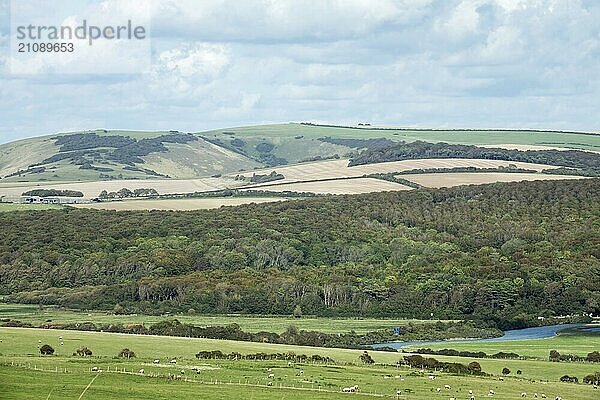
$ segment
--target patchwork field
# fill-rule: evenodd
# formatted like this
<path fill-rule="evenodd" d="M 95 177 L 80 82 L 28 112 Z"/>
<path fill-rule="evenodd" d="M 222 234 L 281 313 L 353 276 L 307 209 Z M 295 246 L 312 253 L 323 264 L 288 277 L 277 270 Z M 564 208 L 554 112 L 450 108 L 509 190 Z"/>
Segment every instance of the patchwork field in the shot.
<path fill-rule="evenodd" d="M 471 185 L 484 184 L 498 182 L 513 182 L 524 181 L 547 180 L 578 179 L 586 179 L 578 176 L 555 175 L 527 173 L 497 173 L 438 173 L 397 175 L 397 177 L 409 180 L 426 187 L 436 188 L 457 186 L 462 185 Z"/>
<path fill-rule="evenodd" d="M 171 200 L 167 199 L 126 200 L 96 203 L 76 204 L 71 206 L 78 208 L 96 209 L 126 211 L 124 210 L 170 210 L 187 211 L 203 209 L 211 209 L 218 208 L 222 206 L 236 206 L 244 204 L 280 201 L 286 200 L 285 198 L 269 197 L 238 197 L 234 198 L 228 197 L 226 198 L 200 198 L 178 199 Z"/>
<path fill-rule="evenodd" d="M 373 178 L 358 178 L 356 179 L 344 179 L 309 182 L 292 183 L 269 185 L 261 186 L 261 189 L 277 192 L 291 191 L 298 192 L 308 192 L 320 194 L 356 194 L 385 191 L 410 190 L 413 188 L 400 184 Z"/>
<path fill-rule="evenodd" d="M 249 398 L 256 399 L 281 398 L 286 399 L 347 398 L 348 394 L 342 392 L 342 388 L 357 385 L 359 389 L 355 396 L 362 398 L 431 399 L 468 398 L 470 389 L 477 398 L 483 398 L 492 389 L 497 399 L 518 399 L 524 391 L 532 398 L 534 393 L 545 394 L 549 399 L 559 395 L 564 399 L 596 399 L 598 392 L 589 385 L 562 383 L 557 380 L 564 374 L 579 376 L 593 372 L 595 366 L 583 363 L 555 363 L 532 360 L 499 360 L 436 356 L 437 359 L 466 363 L 477 360 L 490 376 L 454 375 L 432 371 L 424 371 L 396 365 L 403 355 L 399 353 L 369 352 L 377 364 L 363 365 L 359 359 L 362 350 L 330 349 L 217 340 L 17 328 L 0 328 L 0 383 L 3 399 L 134 399 L 142 398 L 165 399 L 185 399 L 193 397 L 207 399 Z M 334 361 L 326 364 L 279 361 L 219 360 L 198 360 L 193 355 L 200 350 L 220 350 L 225 353 L 236 352 L 243 354 L 262 352 L 270 354 L 286 352 L 333 357 Z M 40 343 L 51 345 L 56 351 L 53 356 L 38 356 Z M 73 351 L 84 345 L 93 351 L 92 357 L 72 356 Z M 136 352 L 136 357 L 129 359 L 115 357 L 123 347 Z M 511 373 L 500 381 L 501 369 L 510 368 Z M 521 370 L 523 374 L 515 375 L 515 370 Z"/>
<path fill-rule="evenodd" d="M 23 192 L 34 189 L 39 189 L 48 188 L 66 190 L 74 190 L 83 192 L 85 197 L 89 198 L 93 197 L 97 197 L 102 190 L 110 191 L 117 191 L 123 188 L 134 190 L 138 188 L 151 188 L 157 190 L 159 194 L 171 194 L 201 192 L 216 190 L 235 187 L 241 185 L 240 181 L 236 181 L 229 178 L 202 178 L 200 179 L 172 180 L 165 179 L 157 180 L 116 180 L 89 182 L 67 183 L 7 183 L 9 184 L 0 183 L 0 195 L 16 198 L 20 196 Z"/>
<path fill-rule="evenodd" d="M 473 167 L 480 168 L 490 168 L 507 167 L 512 164 L 518 168 L 540 171 L 553 168 L 553 166 L 538 164 L 497 160 L 463 159 L 429 159 L 409 160 L 360 165 L 349 167 L 347 158 L 338 160 L 331 160 L 262 169 L 240 174 L 249 177 L 255 174 L 268 174 L 274 171 L 284 175 L 285 179 L 276 182 L 281 183 L 351 177 L 359 177 L 370 174 L 379 173 L 392 173 L 416 169 L 435 168 Z"/>

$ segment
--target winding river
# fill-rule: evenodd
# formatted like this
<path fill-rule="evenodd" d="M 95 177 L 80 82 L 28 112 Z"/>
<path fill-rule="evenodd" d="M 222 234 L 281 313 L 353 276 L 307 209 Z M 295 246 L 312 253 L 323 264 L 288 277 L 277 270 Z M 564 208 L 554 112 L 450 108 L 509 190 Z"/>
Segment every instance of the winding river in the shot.
<path fill-rule="evenodd" d="M 383 343 L 371 345 L 373 348 L 388 347 L 399 349 L 399 348 L 437 344 L 446 343 L 446 344 L 457 343 L 488 342 L 492 342 L 518 340 L 525 340 L 551 338 L 557 335 L 557 332 L 567 329 L 582 326 L 586 324 L 576 323 L 574 324 L 562 324 L 545 326 L 505 331 L 503 336 L 495 338 L 483 339 L 464 339 L 450 340 L 428 341 L 417 341 L 395 342 Z M 588 332 L 600 332 L 600 326 L 590 326 L 582 329 Z"/>

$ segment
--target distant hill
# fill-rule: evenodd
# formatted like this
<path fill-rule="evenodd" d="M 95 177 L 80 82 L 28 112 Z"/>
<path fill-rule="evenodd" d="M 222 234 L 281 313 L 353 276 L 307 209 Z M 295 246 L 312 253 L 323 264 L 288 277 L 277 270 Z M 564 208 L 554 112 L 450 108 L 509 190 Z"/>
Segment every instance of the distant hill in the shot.
<path fill-rule="evenodd" d="M 261 168 L 295 164 L 303 162 L 356 157 L 364 149 L 376 151 L 400 141 L 411 142 L 417 141 L 438 142 L 505 147 L 577 149 L 600 151 L 600 135 L 587 133 L 547 131 L 463 130 L 439 130 L 384 128 L 365 125 L 350 127 L 294 123 L 229 128 L 193 133 L 184 133 L 176 131 L 157 131 L 153 132 L 112 130 L 99 130 L 63 133 L 28 139 L 0 145 L 0 183 L 23 182 L 52 182 L 97 181 L 132 179 L 189 179 L 229 174 Z"/>

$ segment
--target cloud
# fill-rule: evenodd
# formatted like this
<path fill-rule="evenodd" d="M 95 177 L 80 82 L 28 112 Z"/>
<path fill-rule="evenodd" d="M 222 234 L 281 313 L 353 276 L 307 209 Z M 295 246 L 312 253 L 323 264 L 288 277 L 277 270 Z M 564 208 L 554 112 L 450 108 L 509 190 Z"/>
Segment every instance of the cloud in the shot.
<path fill-rule="evenodd" d="M 49 75 L 11 76 L 0 66 L 0 106 L 3 110 L 3 128 L 12 135 L 29 135 L 75 128 L 118 127 L 137 129 L 176 129 L 190 131 L 254 123 L 309 120 L 333 122 L 370 121 L 374 123 L 427 126 L 480 127 L 528 127 L 593 130 L 599 129 L 594 105 L 600 103 L 600 2 L 590 1 L 527 0 L 321 1 L 262 1 L 235 2 L 224 0 L 205 2 L 165 0 L 149 2 L 152 19 L 152 65 L 141 73 L 114 75 Z M 119 18 L 135 14 L 137 2 L 89 2 Z M 111 57 L 110 49 L 98 48 L 98 53 L 85 55 L 89 62 L 112 64 L 135 62 L 135 56 Z"/>

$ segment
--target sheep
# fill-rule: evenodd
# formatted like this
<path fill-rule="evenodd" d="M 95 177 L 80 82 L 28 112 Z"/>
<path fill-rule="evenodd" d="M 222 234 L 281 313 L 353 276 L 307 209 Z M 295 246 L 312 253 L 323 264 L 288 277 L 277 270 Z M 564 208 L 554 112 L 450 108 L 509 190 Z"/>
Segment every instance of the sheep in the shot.
<path fill-rule="evenodd" d="M 547 397 L 543 392 L 541 395 L 541 398 L 546 399 Z"/>
<path fill-rule="evenodd" d="M 470 400 L 475 400 L 475 396 L 471 395 L 470 398 Z"/>
<path fill-rule="evenodd" d="M 456 398 L 454 397 L 450 397 L 450 399 L 448 400 L 456 400 Z"/>
<path fill-rule="evenodd" d="M 557 397 L 556 395 L 555 400 L 562 400 L 562 397 L 558 396 Z"/>
<path fill-rule="evenodd" d="M 60 342 L 60 345 L 63 346 L 64 344 L 64 342 Z"/>
<path fill-rule="evenodd" d="M 41 344 L 43 342 L 40 340 L 38 340 L 38 343 Z"/>
<path fill-rule="evenodd" d="M 267 386 L 273 386 L 273 382 L 271 381 L 270 380 L 267 384 Z"/>
<path fill-rule="evenodd" d="M 177 360 L 175 359 L 171 359 L 170 362 L 172 364 L 176 364 L 177 362 Z"/>
<path fill-rule="evenodd" d="M 183 371 L 182 369 L 180 372 L 181 375 L 184 375 L 185 373 L 184 369 Z"/>
<path fill-rule="evenodd" d="M 534 398 L 538 398 L 538 394 L 536 391 L 534 394 Z"/>
<path fill-rule="evenodd" d="M 438 387 L 436 390 L 438 393 L 441 391 L 441 388 Z"/>
<path fill-rule="evenodd" d="M 527 397 L 527 393 L 525 392 L 521 392 L 521 397 Z"/>
<path fill-rule="evenodd" d="M 91 371 L 93 372 L 97 372 L 98 371 L 98 367 L 92 367 Z"/>
<path fill-rule="evenodd" d="M 301 370 L 299 372 L 301 375 L 305 373 L 303 372 L 305 371 Z"/>
<path fill-rule="evenodd" d="M 500 382 L 501 381 L 504 381 L 504 377 L 499 377 Z"/>
<path fill-rule="evenodd" d="M 435 380 L 435 376 L 431 375 L 429 375 L 429 379 L 431 380 Z"/>
<path fill-rule="evenodd" d="M 448 384 L 444 385 L 444 389 L 450 390 L 451 389 L 450 385 L 446 385 Z"/>
<path fill-rule="evenodd" d="M 267 370 L 268 372 L 272 372 L 272 368 L 268 368 Z"/>
<path fill-rule="evenodd" d="M 342 392 L 346 393 L 350 393 L 354 392 L 353 388 L 351 387 L 344 387 L 346 388 L 342 388 Z"/>
<path fill-rule="evenodd" d="M 489 396 L 493 396 L 495 395 L 495 391 L 490 389 L 488 395 Z"/>
<path fill-rule="evenodd" d="M 155 364 L 159 364 L 160 362 L 160 360 L 158 359 L 154 359 L 153 362 Z"/>
<path fill-rule="evenodd" d="M 269 379 L 273 379 L 274 377 L 274 373 L 273 375 L 272 373 L 268 375 L 268 377 Z"/>
<path fill-rule="evenodd" d="M 144 369 L 140 369 L 139 372 L 139 374 L 144 374 L 145 370 L 144 372 Z"/>
<path fill-rule="evenodd" d="M 473 391 L 471 390 L 470 389 L 468 393 L 470 394 L 468 395 L 473 395 Z"/>

